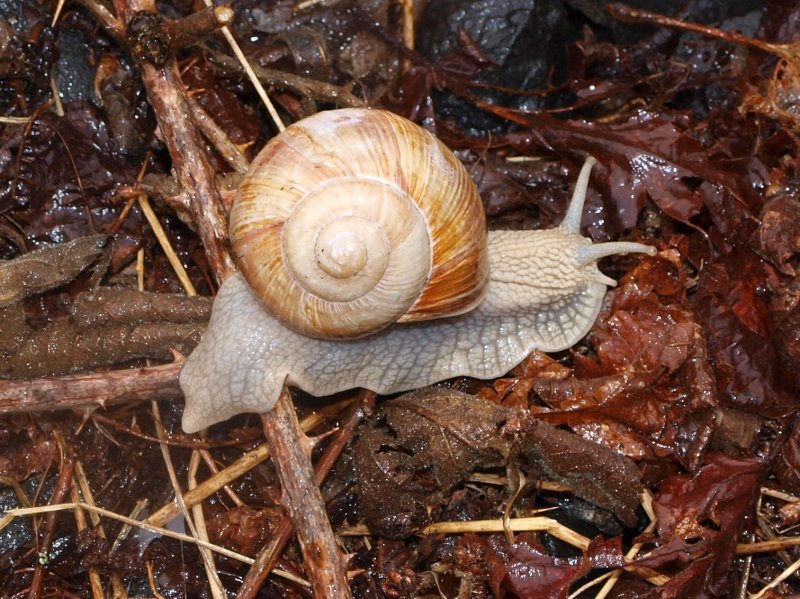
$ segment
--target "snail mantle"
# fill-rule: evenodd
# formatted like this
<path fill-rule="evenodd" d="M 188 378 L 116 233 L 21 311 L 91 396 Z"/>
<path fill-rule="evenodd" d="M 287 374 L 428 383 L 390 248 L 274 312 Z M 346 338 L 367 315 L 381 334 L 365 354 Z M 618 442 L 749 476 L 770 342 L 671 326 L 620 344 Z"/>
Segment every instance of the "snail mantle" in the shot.
<path fill-rule="evenodd" d="M 430 132 L 389 112 L 365 109 L 343 109 L 320 113 L 292 125 L 265 146 L 240 187 L 231 212 L 230 233 L 234 256 L 241 272 L 227 278 L 216 297 L 208 329 L 181 371 L 180 382 L 186 398 L 182 427 L 191 433 L 245 412 L 267 412 L 273 408 L 285 383 L 321 397 L 359 386 L 383 395 L 414 389 L 460 375 L 490 380 L 506 373 L 536 349 L 552 353 L 572 346 L 588 332 L 598 315 L 607 287 L 616 283 L 596 268 L 601 257 L 627 252 L 656 253 L 652 246 L 628 242 L 593 244 L 578 231 L 593 159 L 588 157 L 580 173 L 567 213 L 559 227 L 543 231 L 487 231 L 478 193 L 461 163 Z"/>

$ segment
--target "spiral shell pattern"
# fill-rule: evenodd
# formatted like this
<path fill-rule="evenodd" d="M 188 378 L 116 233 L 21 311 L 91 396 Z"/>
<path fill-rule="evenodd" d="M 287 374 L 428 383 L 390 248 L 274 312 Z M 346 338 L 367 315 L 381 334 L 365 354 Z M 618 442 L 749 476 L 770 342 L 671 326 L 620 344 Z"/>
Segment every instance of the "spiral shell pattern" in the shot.
<path fill-rule="evenodd" d="M 482 300 L 488 277 L 487 235 L 483 210 L 477 190 L 460 162 L 439 140 L 422 128 L 390 112 L 367 109 L 341 109 L 316 114 L 293 125 L 269 141 L 256 158 L 236 194 L 230 217 L 230 234 L 235 260 L 256 298 L 285 325 L 308 336 L 330 339 L 364 337 L 393 323 L 432 319 L 466 312 Z"/>

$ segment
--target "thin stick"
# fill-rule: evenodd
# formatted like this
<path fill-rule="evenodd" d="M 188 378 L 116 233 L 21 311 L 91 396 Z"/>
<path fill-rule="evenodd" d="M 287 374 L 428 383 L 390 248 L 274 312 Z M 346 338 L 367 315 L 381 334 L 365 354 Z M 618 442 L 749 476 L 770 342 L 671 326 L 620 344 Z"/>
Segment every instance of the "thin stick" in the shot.
<path fill-rule="evenodd" d="M 133 403 L 154 400 L 174 400 L 182 396 L 178 381 L 178 375 L 184 361 L 182 357 L 169 364 L 157 366 L 33 379 L 29 380 L 0 380 L 0 415 L 19 413 L 34 413 L 58 410 L 68 410 L 92 408 L 103 408 L 124 403 Z"/>
<path fill-rule="evenodd" d="M 2 116 L 1 116 L 0 117 L 0 124 L 9 125 L 26 125 L 30 121 L 29 117 Z"/>
<path fill-rule="evenodd" d="M 270 457 L 269 446 L 265 443 L 253 449 L 225 468 L 207 479 L 195 487 L 184 493 L 183 500 L 187 508 L 198 504 Z M 158 509 L 145 520 L 148 524 L 156 526 L 163 526 L 180 512 L 180 508 L 174 500 Z M 311 430 L 321 423 L 325 419 L 323 415 L 316 413 L 304 419 L 301 423 L 301 430 L 306 431 Z"/>
<path fill-rule="evenodd" d="M 144 530 L 166 537 L 207 548 L 218 554 L 246 564 L 252 564 L 254 559 L 223 547 L 180 533 L 164 528 L 150 525 L 143 521 L 133 519 L 95 505 L 90 505 L 84 502 L 68 502 L 25 508 L 15 508 L 6 512 L 0 520 L 0 532 L 15 519 L 21 517 L 76 509 L 80 508 L 123 523 Z M 309 582 L 290 573 L 277 569 L 274 573 L 294 583 L 309 587 Z"/>
<path fill-rule="evenodd" d="M 221 470 L 219 465 L 209 449 L 205 448 L 198 448 L 194 450 L 202 459 L 211 476 L 218 476 Z M 247 507 L 247 503 L 240 497 L 230 484 L 226 484 L 219 488 L 217 491 L 224 492 L 237 508 L 243 508 Z M 189 471 L 193 473 L 188 490 L 195 489 L 198 485 L 196 471 Z"/>
<path fill-rule="evenodd" d="M 194 97 L 188 97 L 189 103 L 191 107 L 193 119 L 204 135 L 233 170 L 242 174 L 246 173 L 249 168 L 249 162 L 243 151 L 227 137 L 225 133 L 209 114 L 199 105 Z"/>
<path fill-rule="evenodd" d="M 63 107 L 61 100 L 60 93 L 57 83 L 54 76 L 50 76 L 50 81 L 51 89 L 53 97 L 54 110 L 58 117 L 63 117 L 65 113 Z"/>
<path fill-rule="evenodd" d="M 304 98 L 333 103 L 338 106 L 357 107 L 362 107 L 366 105 L 364 101 L 352 93 L 346 85 L 336 85 L 324 81 L 312 79 L 276 69 L 263 67 L 256 64 L 250 66 L 260 82 L 269 86 L 274 89 L 298 93 Z M 212 49 L 209 53 L 210 62 L 230 73 L 239 73 L 244 68 L 233 58 L 220 53 L 215 53 Z"/>
<path fill-rule="evenodd" d="M 51 24 L 51 28 L 54 28 L 57 23 L 64 6 L 67 0 L 58 0 Z"/>
<path fill-rule="evenodd" d="M 800 498 L 798 496 L 774 489 L 766 487 L 762 487 L 760 492 L 764 495 L 782 500 L 787 502 L 792 503 L 800 502 Z"/>
<path fill-rule="evenodd" d="M 414 51 L 415 45 L 414 20 L 414 15 L 413 0 L 400 0 L 400 4 L 402 8 L 403 40 L 404 45 L 410 50 Z M 411 68 L 412 64 L 408 57 L 403 60 L 403 72 L 407 72 Z"/>
<path fill-rule="evenodd" d="M 75 496 L 71 498 L 73 502 L 79 502 L 81 494 L 85 502 L 92 505 L 96 505 L 90 486 L 81 461 L 76 461 L 76 483 L 80 489 L 80 493 L 75 489 Z M 125 588 L 119 575 L 115 573 L 111 574 L 112 593 L 115 598 L 125 598 L 127 595 Z M 90 511 L 89 515 L 93 526 L 97 527 L 97 533 L 100 538 L 106 539 L 105 529 L 99 525 L 100 523 L 98 515 Z M 75 514 L 83 514 L 83 510 L 78 509 Z"/>
<path fill-rule="evenodd" d="M 282 488 L 282 502 L 294 525 L 304 555 L 306 571 L 317 599 L 343 599 L 351 596 L 346 576 L 345 561 L 336 541 L 324 508 L 323 500 L 319 489 L 315 482 L 315 476 L 309 457 L 305 452 L 299 423 L 288 391 L 284 388 L 275 407 L 269 412 L 261 416 L 265 436 L 272 451 Z"/>
<path fill-rule="evenodd" d="M 221 30 L 235 56 L 240 63 L 268 111 L 275 125 L 280 132 L 284 131 L 285 127 L 281 119 L 263 87 L 258 79 L 244 54 L 227 26 L 223 26 Z M 207 7 L 213 6 L 212 0 L 203 0 Z"/>
<path fill-rule="evenodd" d="M 757 593 L 750 596 L 750 599 L 759 599 L 765 595 L 769 590 L 773 589 L 796 572 L 800 567 L 800 560 L 797 560 L 788 567 L 778 576 L 765 586 Z"/>
<path fill-rule="evenodd" d="M 160 441 L 159 446 L 162 454 L 162 458 L 170 480 L 177 501 L 180 507 L 185 522 L 193 538 L 207 542 L 209 538 L 204 534 L 205 526 L 199 533 L 197 522 L 190 516 L 189 511 L 183 502 L 183 495 L 173 463 L 169 446 L 164 441 L 167 436 L 163 426 L 160 411 L 157 402 L 151 402 L 151 409 L 157 434 Z M 218 575 L 211 553 L 208 549 L 201 547 L 199 551 L 206 571 L 208 582 L 213 599 L 221 599 L 224 595 L 223 587 Z M 196 450 L 193 454 L 193 460 L 196 455 Z"/>
<path fill-rule="evenodd" d="M 24 381 L 0 380 L 0 415 L 37 412 L 48 412 L 52 410 L 75 410 L 89 408 L 102 408 L 128 402 L 134 403 L 152 400 L 179 399 L 182 395 L 177 379 L 184 361 L 181 357 L 170 364 L 138 368 L 43 378 Z"/>
<path fill-rule="evenodd" d="M 93 13 L 95 18 L 99 21 L 109 35 L 115 38 L 118 42 L 122 43 L 122 33 L 123 29 L 120 20 L 113 15 L 102 3 L 96 0 L 79 0 L 77 1 Z"/>
<path fill-rule="evenodd" d="M 621 3 L 613 3 L 608 5 L 608 10 L 612 17 L 626 23 L 644 23 L 677 29 L 757 48 L 763 51 L 777 55 L 789 61 L 796 60 L 799 47 L 797 43 L 785 44 L 775 44 L 743 35 L 735 31 L 726 31 L 700 24 L 682 21 L 649 11 L 633 8 Z"/>
<path fill-rule="evenodd" d="M 71 490 L 74 471 L 74 461 L 70 456 L 65 454 L 63 441 L 59 438 L 59 444 L 62 449 L 61 467 L 56 481 L 51 500 L 55 505 L 62 501 Z M 53 543 L 57 516 L 57 511 L 49 512 L 45 520 L 44 532 L 38 546 L 40 554 L 48 555 Z M 45 575 L 42 560 L 36 564 L 30 584 L 29 599 L 35 599 L 41 596 Z"/>
<path fill-rule="evenodd" d="M 215 564 L 211 552 L 207 550 L 202 550 L 204 564 L 210 588 L 215 599 L 225 599 L 226 595 L 224 587 L 221 581 Z M 209 540 L 205 517 L 203 510 L 202 505 L 198 504 L 191 508 L 191 513 L 194 520 L 194 526 L 193 535 L 206 541 Z M 189 488 L 196 488 L 197 484 L 196 474 L 201 460 L 199 451 L 194 449 L 190 461 L 188 477 Z"/>
<path fill-rule="evenodd" d="M 170 264 L 183 287 L 187 296 L 196 296 L 197 292 L 183 265 L 175 252 L 169 239 L 161 224 L 151 206 L 148 197 L 143 194 L 139 194 L 137 198 L 139 206 L 156 237 Z"/>
<path fill-rule="evenodd" d="M 256 596 L 269 572 L 275 567 L 278 558 L 283 549 L 290 539 L 294 531 L 291 521 L 287 518 L 283 518 L 274 531 L 272 540 L 261 551 L 247 573 L 237 594 L 237 599 L 251 599 Z M 337 432 L 336 437 L 326 449 L 315 468 L 315 481 L 318 486 L 323 482 L 366 413 L 373 409 L 376 397 L 375 393 L 363 389 L 359 395 L 359 401 L 353 407 L 343 427 Z"/>
<path fill-rule="evenodd" d="M 545 532 L 581 550 L 585 550 L 589 547 L 590 539 L 566 527 L 554 519 L 540 516 L 516 518 L 509 519 L 506 523 L 503 519 L 489 520 L 436 522 L 426 527 L 418 533 L 420 537 L 441 534 L 482 533 L 505 533 L 507 529 L 516 532 L 523 532 L 540 531 Z M 360 525 L 338 530 L 338 534 L 342 536 L 362 536 L 371 534 L 367 527 Z"/>
<path fill-rule="evenodd" d="M 137 289 L 141 290 L 144 289 L 145 263 L 145 256 L 144 247 L 141 247 L 137 252 L 137 257 L 136 261 L 135 270 L 137 278 Z"/>
<path fill-rule="evenodd" d="M 800 545 L 800 537 L 777 537 L 770 540 L 751 543 L 739 543 L 736 547 L 736 555 L 747 555 L 772 552 L 784 549 L 788 549 Z"/>
<path fill-rule="evenodd" d="M 102 579 L 96 567 L 88 567 L 88 576 L 93 599 L 105 599 Z M 76 527 L 79 532 L 86 530 L 88 526 L 85 514 L 82 509 L 78 508 L 73 512 L 76 524 Z M 70 493 L 70 497 L 73 502 L 79 502 L 79 495 L 76 481 L 73 479 Z"/>

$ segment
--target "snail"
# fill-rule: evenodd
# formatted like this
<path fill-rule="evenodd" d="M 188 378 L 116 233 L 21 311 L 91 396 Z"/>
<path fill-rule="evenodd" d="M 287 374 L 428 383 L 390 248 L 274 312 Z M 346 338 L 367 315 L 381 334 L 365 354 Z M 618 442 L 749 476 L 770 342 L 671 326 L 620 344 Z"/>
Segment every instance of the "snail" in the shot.
<path fill-rule="evenodd" d="M 550 230 L 487 232 L 480 196 L 462 164 L 432 133 L 394 114 L 373 109 L 339 109 L 316 114 L 292 125 L 265 145 L 237 190 L 230 216 L 229 235 L 239 272 L 227 278 L 217 294 L 207 331 L 184 365 L 179 379 L 187 401 L 181 425 L 191 433 L 244 412 L 267 412 L 274 406 L 285 383 L 320 397 L 360 386 L 383 395 L 421 387 L 460 375 L 490 380 L 506 373 L 535 349 L 553 353 L 572 346 L 588 332 L 599 312 L 607 287 L 617 283 L 599 271 L 596 261 L 606 256 L 629 252 L 656 253 L 652 246 L 629 242 L 593 243 L 578 232 L 593 159 L 589 157 L 581 169 L 567 213 L 560 225 Z"/>

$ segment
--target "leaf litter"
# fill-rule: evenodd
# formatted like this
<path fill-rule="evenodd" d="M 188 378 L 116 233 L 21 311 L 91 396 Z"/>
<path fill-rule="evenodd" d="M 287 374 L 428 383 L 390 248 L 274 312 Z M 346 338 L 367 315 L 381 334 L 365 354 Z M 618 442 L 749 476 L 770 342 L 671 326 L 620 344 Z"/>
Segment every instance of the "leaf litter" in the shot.
<path fill-rule="evenodd" d="M 508 23 L 502 2 L 484 2 L 472 21 L 453 2 L 415 3 L 418 49 L 403 47 L 401 12 L 389 1 L 298 4 L 285 0 L 273 3 L 237 2 L 233 32 L 289 122 L 323 108 L 361 103 L 388 107 L 430 128 L 459 153 L 479 186 L 492 227 L 551 227 L 563 212 L 575 173 L 586 154 L 597 156 L 584 226 L 595 240 L 624 237 L 658 244 L 657 257 L 614 257 L 602 269 L 621 282 L 608 296 L 597 324 L 579 346 L 552 356 L 535 353 L 507 376 L 491 382 L 462 379 L 405 397 L 383 400 L 358 428 L 322 487 L 330 517 L 351 557 L 351 588 L 357 597 L 564 597 L 582 587 L 585 595 L 654 597 L 710 597 L 798 593 L 796 539 L 790 529 L 800 518 L 800 436 L 795 425 L 800 351 L 798 177 L 796 7 L 779 3 L 733 4 L 694 30 L 618 5 L 599 13 L 579 2 L 552 3 L 561 45 L 542 71 L 492 44 L 491 23 Z M 26 124 L 0 124 L 0 244 L 3 308 L 3 377 L 11 384 L 69 372 L 90 373 L 131 365 L 146 376 L 150 360 L 170 360 L 172 348 L 189 352 L 207 314 L 207 301 L 180 297 L 181 285 L 134 200 L 137 193 L 151 191 L 158 219 L 201 295 L 213 292 L 212 268 L 181 206 L 181 191 L 130 54 L 92 1 L 67 6 L 53 26 L 51 7 L 24 2 L 5 5 L 0 20 L 0 100 L 4 117 L 31 117 Z M 153 519 L 173 496 L 153 414 L 142 403 L 115 403 L 95 411 L 23 413 L 7 408 L 0 419 L 0 513 L 80 498 L 118 514 Z M 200 554 L 187 544 L 106 518 L 87 526 L 66 512 L 6 519 L 0 535 L 0 594 L 42 596 L 44 588 L 85 597 L 94 581 L 132 596 L 212 593 Z M 195 440 L 179 432 L 181 401 L 161 401 L 161 417 L 175 470 L 184 476 L 194 447 L 204 452 L 199 476 L 222 482 L 193 496 L 203 504 L 210 543 L 256 557 L 285 520 L 275 471 L 263 454 L 227 477 L 259 449 L 259 421 L 243 415 Z M 225 136 L 249 158 L 275 132 L 219 37 L 213 35 L 177 53 L 185 86 Z M 314 420 L 315 455 L 325 451 L 343 414 L 298 393 L 298 406 Z M 52 99 L 51 73 L 93 72 L 92 92 L 66 97 L 61 115 Z M 236 593 L 249 566 L 229 556 L 217 556 L 215 567 L 227 592 Z M 272 577 L 249 596 L 308 596 L 307 586 L 285 577 Z M 298 545 L 289 543 L 274 562 L 286 574 L 305 577 Z M 212 166 L 220 175 L 236 169 L 205 131 Z M 191 13 L 188 3 L 161 3 L 162 16 L 173 20 Z M 81 30 L 87 51 L 66 55 L 68 30 Z M 519 530 L 526 518 L 553 520 L 556 528 Z M 702 3 L 672 17 L 701 23 Z M 515 45 L 529 43 L 535 28 L 517 27 Z M 497 532 L 481 532 L 469 523 L 500 522 Z M 456 531 L 435 533 L 437 524 L 460 524 Z M 95 347 L 82 353 L 78 340 L 94 339 Z M 372 536 L 354 534 L 366 523 Z"/>

